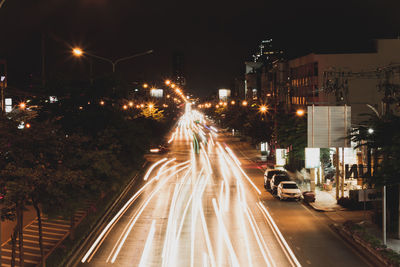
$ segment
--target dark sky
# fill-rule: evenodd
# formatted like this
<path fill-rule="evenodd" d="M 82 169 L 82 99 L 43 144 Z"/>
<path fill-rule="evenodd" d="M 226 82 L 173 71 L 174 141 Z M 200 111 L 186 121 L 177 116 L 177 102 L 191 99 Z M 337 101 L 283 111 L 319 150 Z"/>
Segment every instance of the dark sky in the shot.
<path fill-rule="evenodd" d="M 325 0 L 291 1 L 266 0 L 230 1 L 193 1 L 109 0 L 6 0 L 5 5 L 0 10 L 0 56 L 8 59 L 9 69 L 9 82 L 13 83 L 12 77 L 20 79 L 17 73 L 40 73 L 40 36 L 42 31 L 48 33 L 46 40 L 47 54 L 47 72 L 62 71 L 72 69 L 84 72 L 88 69 L 86 63 L 77 61 L 69 55 L 68 45 L 79 45 L 95 54 L 111 58 L 118 58 L 151 49 L 155 50 L 154 54 L 122 63 L 116 68 L 130 80 L 167 78 L 171 70 L 173 51 L 181 51 L 184 55 L 188 90 L 202 94 L 210 93 L 220 87 L 229 87 L 234 77 L 244 73 L 244 61 L 249 59 L 262 39 L 273 38 L 276 46 L 280 46 L 291 56 L 300 55 L 313 50 L 324 48 L 328 49 L 360 46 L 371 38 L 392 38 L 400 35 L 400 0 L 343 0 L 329 1 Z M 109 67 L 105 63 L 95 62 L 95 70 L 102 71 Z"/>

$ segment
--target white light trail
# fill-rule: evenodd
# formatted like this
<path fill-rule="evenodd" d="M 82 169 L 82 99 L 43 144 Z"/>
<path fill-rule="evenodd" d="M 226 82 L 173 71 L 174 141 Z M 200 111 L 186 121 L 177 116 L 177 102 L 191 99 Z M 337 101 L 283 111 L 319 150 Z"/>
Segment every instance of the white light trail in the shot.
<path fill-rule="evenodd" d="M 147 266 L 146 263 L 147 258 L 150 251 L 150 249 L 154 235 L 155 231 L 155 220 L 153 220 L 151 225 L 149 233 L 147 238 L 145 244 L 141 259 L 139 265 L 139 267 L 145 267 Z"/>
<path fill-rule="evenodd" d="M 163 171 L 165 167 L 166 166 L 170 163 L 176 160 L 175 158 L 172 159 L 164 163 L 160 168 L 155 178 L 157 180 L 159 180 L 161 174 L 163 174 Z"/>
<path fill-rule="evenodd" d="M 242 195 L 241 193 L 243 192 L 240 190 L 240 180 L 237 179 L 236 182 L 237 187 L 237 191 L 238 201 L 241 208 L 241 213 L 239 217 L 241 229 L 244 235 L 245 241 L 246 251 L 248 259 L 248 266 L 251 267 L 253 266 L 250 250 L 249 240 L 248 237 L 245 224 L 244 217 L 243 215 L 245 214 L 244 208 L 246 200 L 245 201 L 244 191 Z"/>
<path fill-rule="evenodd" d="M 87 259 L 89 262 L 96 252 L 98 248 L 106 237 L 113 227 L 119 220 L 125 212 L 132 204 L 148 185 L 149 185 L 155 180 L 153 179 L 147 183 L 132 196 L 119 211 L 113 218 L 106 226 L 100 234 L 84 256 L 81 261 L 82 263 L 86 262 Z"/>
<path fill-rule="evenodd" d="M 228 152 L 228 153 L 232 158 L 235 162 L 236 164 L 240 166 L 241 164 L 240 162 L 232 150 L 227 146 L 225 146 L 225 148 Z"/>
<path fill-rule="evenodd" d="M 283 236 L 276 224 L 271 216 L 268 211 L 262 203 L 260 200 L 257 204 L 257 205 L 262 212 L 267 221 L 273 230 L 274 234 L 276 234 L 281 242 L 280 244 L 284 246 L 284 251 L 288 253 L 289 257 L 288 258 L 292 260 L 291 261 L 292 265 L 297 267 L 301 267 L 301 265 L 298 261 L 296 257 Z"/>
<path fill-rule="evenodd" d="M 233 266 L 238 267 L 239 267 L 239 263 L 236 255 L 231 242 L 229 238 L 229 236 L 224 224 L 223 219 L 218 208 L 217 203 L 215 198 L 213 198 L 212 201 L 215 213 L 216 213 L 217 218 L 218 222 L 221 227 L 222 235 L 223 233 L 224 240 L 229 252 L 231 259 L 232 262 L 231 262 Z"/>
<path fill-rule="evenodd" d="M 135 215 L 131 223 L 126 226 L 130 226 L 129 227 L 124 233 L 122 239 L 120 243 L 118 239 L 119 244 L 115 251 L 115 246 L 114 248 L 110 255 L 110 256 L 114 253 L 113 257 L 111 259 L 111 263 L 114 263 L 121 249 L 133 227 L 140 216 L 141 214 L 147 206 L 150 201 L 153 197 L 171 177 L 185 169 L 190 167 L 191 166 L 186 166 L 179 169 L 171 174 L 159 184 L 157 188 L 151 193 L 147 200 L 141 207 L 137 213 Z M 109 256 L 108 259 L 110 258 Z"/>
<path fill-rule="evenodd" d="M 145 181 L 147 180 L 150 174 L 154 168 L 163 162 L 167 160 L 167 158 L 164 158 L 160 160 L 153 164 L 149 169 L 143 179 Z"/>

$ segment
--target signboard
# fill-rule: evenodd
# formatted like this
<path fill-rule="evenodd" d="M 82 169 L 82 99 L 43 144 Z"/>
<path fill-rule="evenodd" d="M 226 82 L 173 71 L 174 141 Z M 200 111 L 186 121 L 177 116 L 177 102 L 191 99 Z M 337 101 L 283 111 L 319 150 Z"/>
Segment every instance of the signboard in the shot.
<path fill-rule="evenodd" d="M 10 98 L 5 98 L 5 112 L 8 113 L 12 111 L 12 99 Z"/>
<path fill-rule="evenodd" d="M 305 168 L 319 168 L 320 166 L 320 148 L 305 148 Z"/>
<path fill-rule="evenodd" d="M 150 96 L 153 97 L 158 98 L 162 98 L 163 96 L 163 89 L 151 89 L 150 92 Z"/>
<path fill-rule="evenodd" d="M 381 192 L 376 190 L 377 189 L 366 189 L 362 190 L 358 190 L 358 200 L 359 202 L 363 202 L 382 200 L 382 194 Z"/>
<path fill-rule="evenodd" d="M 227 101 L 228 99 L 231 95 L 231 90 L 229 89 L 220 89 L 218 90 L 219 96 L 219 100 L 223 101 Z"/>
<path fill-rule="evenodd" d="M 351 106 L 307 106 L 308 118 L 308 125 L 307 129 L 308 147 L 313 148 L 320 148 L 343 147 L 350 147 L 350 140 L 347 138 L 350 132 L 351 120 Z"/>
<path fill-rule="evenodd" d="M 286 149 L 276 149 L 276 166 L 284 166 L 286 163 Z"/>

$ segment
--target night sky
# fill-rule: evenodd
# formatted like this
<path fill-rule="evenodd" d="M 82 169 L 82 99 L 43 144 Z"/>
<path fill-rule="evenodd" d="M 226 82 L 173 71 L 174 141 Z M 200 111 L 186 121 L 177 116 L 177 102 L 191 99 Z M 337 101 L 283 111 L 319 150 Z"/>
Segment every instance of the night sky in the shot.
<path fill-rule="evenodd" d="M 285 50 L 290 57 L 301 55 L 311 51 L 326 49 L 362 47 L 370 38 L 396 38 L 400 33 L 400 1 L 375 0 L 319 1 L 260 1 L 256 0 L 240 1 L 172 1 L 114 0 L 6 0 L 5 5 L 0 10 L 0 56 L 7 59 L 9 67 L 9 83 L 17 85 L 24 75 L 30 73 L 40 74 L 41 31 L 46 33 L 47 72 L 64 71 L 89 72 L 86 60 L 79 61 L 70 56 L 69 47 L 79 45 L 95 54 L 111 58 L 123 57 L 150 49 L 154 49 L 156 53 L 119 64 L 116 70 L 132 81 L 140 79 L 149 80 L 167 78 L 171 71 L 173 51 L 184 53 L 188 91 L 205 96 L 221 87 L 229 87 L 235 77 L 242 75 L 244 71 L 244 61 L 249 60 L 262 39 L 273 38 L 276 46 Z M 95 62 L 95 71 L 101 72 L 112 68 L 105 63 Z"/>

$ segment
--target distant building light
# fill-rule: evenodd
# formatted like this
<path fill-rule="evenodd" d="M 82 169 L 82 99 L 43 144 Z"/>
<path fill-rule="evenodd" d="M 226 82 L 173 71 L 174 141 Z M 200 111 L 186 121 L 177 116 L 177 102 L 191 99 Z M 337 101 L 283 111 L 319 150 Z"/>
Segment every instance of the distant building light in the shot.
<path fill-rule="evenodd" d="M 55 96 L 49 96 L 49 99 L 50 103 L 54 103 L 58 101 L 58 98 Z"/>
<path fill-rule="evenodd" d="M 150 96 L 153 97 L 158 98 L 162 98 L 163 96 L 163 89 L 156 89 L 154 88 L 150 90 Z"/>
<path fill-rule="evenodd" d="M 140 90 L 136 88 L 136 89 L 133 90 L 136 92 L 138 92 Z"/>

